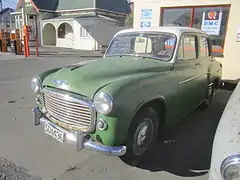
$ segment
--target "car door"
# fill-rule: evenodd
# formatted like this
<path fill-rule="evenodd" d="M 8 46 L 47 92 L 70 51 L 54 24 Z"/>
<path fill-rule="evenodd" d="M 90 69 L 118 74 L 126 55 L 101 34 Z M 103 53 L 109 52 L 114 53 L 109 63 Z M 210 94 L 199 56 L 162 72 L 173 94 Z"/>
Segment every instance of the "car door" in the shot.
<path fill-rule="evenodd" d="M 177 58 L 174 65 L 176 73 L 177 73 L 178 77 L 178 90 L 179 106 L 178 111 L 179 109 L 179 116 L 182 117 L 184 116 L 191 111 L 197 106 L 198 100 L 199 99 L 197 95 L 198 94 L 199 80 L 198 82 L 199 74 L 199 67 L 198 53 L 199 55 L 198 46 L 198 38 L 197 34 L 193 33 L 184 33 L 181 37 L 178 49 L 178 53 Z"/>
<path fill-rule="evenodd" d="M 198 67 L 199 73 L 198 81 L 199 79 L 198 96 L 198 102 L 200 103 L 206 98 L 208 82 L 208 70 L 211 59 L 209 45 L 208 41 L 208 37 L 206 35 L 202 34 L 202 36 L 200 33 L 199 38 L 199 63 Z"/>

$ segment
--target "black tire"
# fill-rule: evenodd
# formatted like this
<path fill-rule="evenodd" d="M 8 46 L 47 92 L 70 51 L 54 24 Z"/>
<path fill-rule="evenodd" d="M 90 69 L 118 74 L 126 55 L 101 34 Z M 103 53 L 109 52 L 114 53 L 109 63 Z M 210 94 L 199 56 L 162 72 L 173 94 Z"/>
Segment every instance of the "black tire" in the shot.
<path fill-rule="evenodd" d="M 209 83 L 208 86 L 206 98 L 204 101 L 200 106 L 201 109 L 205 109 L 209 107 L 212 101 L 214 95 L 215 89 L 215 84 L 213 83 Z"/>
<path fill-rule="evenodd" d="M 159 130 L 159 116 L 155 109 L 151 107 L 147 107 L 140 110 L 133 119 L 132 123 L 130 127 L 126 142 L 127 150 L 126 154 L 120 158 L 124 161 L 124 162 L 132 166 L 137 166 L 140 162 L 143 157 L 143 156 L 147 155 L 157 142 Z M 146 131 L 144 134 L 144 127 Z M 140 145 L 142 142 L 142 146 Z"/>

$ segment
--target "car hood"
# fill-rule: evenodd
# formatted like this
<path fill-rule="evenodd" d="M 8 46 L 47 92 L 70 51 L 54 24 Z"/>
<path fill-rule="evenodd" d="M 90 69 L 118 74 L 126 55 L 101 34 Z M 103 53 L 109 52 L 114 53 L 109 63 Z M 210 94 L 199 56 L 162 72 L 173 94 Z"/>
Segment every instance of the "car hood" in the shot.
<path fill-rule="evenodd" d="M 169 70 L 169 63 L 167 62 L 145 58 L 137 57 L 108 57 L 103 59 L 95 60 L 90 60 L 86 62 L 63 67 L 57 71 L 49 75 L 45 78 L 43 82 L 43 86 L 48 86 L 65 90 L 93 98 L 94 94 L 101 88 L 114 82 L 119 81 L 123 81 L 124 79 L 135 78 L 136 80 L 136 76 L 142 77 L 145 76 L 151 76 L 155 74 Z"/>

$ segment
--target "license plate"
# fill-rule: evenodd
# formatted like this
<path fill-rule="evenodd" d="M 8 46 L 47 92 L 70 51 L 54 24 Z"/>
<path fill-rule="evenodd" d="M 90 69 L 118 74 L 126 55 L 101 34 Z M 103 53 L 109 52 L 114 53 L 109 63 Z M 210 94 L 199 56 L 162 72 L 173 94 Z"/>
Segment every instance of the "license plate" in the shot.
<path fill-rule="evenodd" d="M 64 133 L 61 131 L 55 128 L 47 123 L 45 123 L 45 125 L 44 129 L 45 133 L 51 136 L 57 140 L 62 143 L 64 142 Z"/>

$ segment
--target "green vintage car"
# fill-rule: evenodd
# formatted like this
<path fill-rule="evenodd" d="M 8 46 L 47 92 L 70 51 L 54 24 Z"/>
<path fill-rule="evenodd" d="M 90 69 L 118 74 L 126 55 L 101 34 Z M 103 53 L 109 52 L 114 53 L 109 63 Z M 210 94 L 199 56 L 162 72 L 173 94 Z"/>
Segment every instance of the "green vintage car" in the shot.
<path fill-rule="evenodd" d="M 120 156 L 124 159 L 133 161 L 147 154 L 151 148 L 155 145 L 159 135 L 172 125 L 176 123 L 199 106 L 207 107 L 211 101 L 215 91 L 220 85 L 222 74 L 222 65 L 211 56 L 211 41 L 206 33 L 198 29 L 179 27 L 161 27 L 157 28 L 131 29 L 122 30 L 115 35 L 105 53 L 103 58 L 88 61 L 49 70 L 32 78 L 31 88 L 36 94 L 37 107 L 34 109 L 35 125 L 43 124 L 45 133 L 62 143 L 68 143 L 75 144 L 77 150 L 88 148 L 109 155 Z"/>

